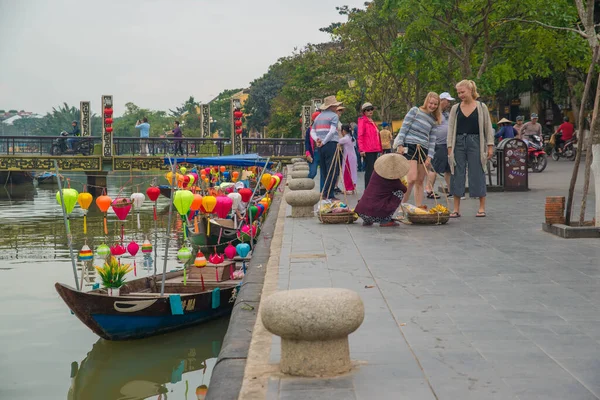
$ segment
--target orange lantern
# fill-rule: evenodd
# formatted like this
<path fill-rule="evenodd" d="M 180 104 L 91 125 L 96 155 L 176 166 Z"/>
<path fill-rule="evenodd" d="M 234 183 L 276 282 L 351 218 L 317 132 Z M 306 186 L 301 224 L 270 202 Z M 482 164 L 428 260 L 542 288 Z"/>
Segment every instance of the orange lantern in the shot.
<path fill-rule="evenodd" d="M 221 166 L 220 168 L 220 172 L 222 173 L 226 171 L 226 167 L 225 166 Z"/>
<path fill-rule="evenodd" d="M 104 229 L 105 235 L 108 235 L 107 222 L 107 218 L 106 214 L 112 203 L 112 199 L 108 196 L 106 195 L 102 195 L 96 198 L 96 204 L 100 210 L 100 211 L 104 213 L 104 217 L 103 221 L 104 225 Z"/>
<path fill-rule="evenodd" d="M 86 216 L 89 208 L 93 200 L 93 198 L 91 194 L 86 192 L 83 192 L 78 194 L 77 201 L 82 209 L 84 210 L 84 228 L 83 233 L 86 234 L 87 232 L 87 225 Z"/>
<path fill-rule="evenodd" d="M 209 196 L 204 196 L 202 199 L 202 205 L 204 209 L 205 209 L 207 213 L 211 213 L 214 209 L 216 205 L 217 201 L 215 197 L 211 195 Z"/>
<path fill-rule="evenodd" d="M 235 182 L 237 181 L 239 176 L 239 172 L 237 171 L 233 171 L 232 174 L 232 181 Z"/>

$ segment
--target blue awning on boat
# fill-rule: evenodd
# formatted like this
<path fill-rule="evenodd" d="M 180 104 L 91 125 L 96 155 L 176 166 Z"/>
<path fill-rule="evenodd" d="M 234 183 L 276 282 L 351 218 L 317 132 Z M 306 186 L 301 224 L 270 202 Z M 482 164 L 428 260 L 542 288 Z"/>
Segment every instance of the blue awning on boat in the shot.
<path fill-rule="evenodd" d="M 178 157 L 180 158 L 164 158 L 164 163 L 168 165 L 176 161 L 178 164 L 183 163 L 187 163 L 205 166 L 227 166 L 248 167 L 253 166 L 264 167 L 267 163 L 267 159 L 259 156 L 258 154 L 245 154 L 243 155 L 238 155 L 220 156 L 212 157 L 190 158 Z M 273 162 L 269 162 L 268 168 L 272 167 L 274 163 Z"/>

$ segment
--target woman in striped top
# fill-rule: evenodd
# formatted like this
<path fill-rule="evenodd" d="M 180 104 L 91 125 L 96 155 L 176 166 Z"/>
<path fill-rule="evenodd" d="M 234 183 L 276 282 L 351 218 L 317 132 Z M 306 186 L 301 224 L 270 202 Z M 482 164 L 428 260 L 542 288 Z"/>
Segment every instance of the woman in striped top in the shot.
<path fill-rule="evenodd" d="M 422 207 L 424 192 L 424 180 L 427 174 L 427 170 L 434 156 L 435 150 L 435 132 L 434 128 L 441 123 L 441 111 L 439 107 L 440 100 L 438 94 L 434 92 L 429 92 L 422 106 L 411 108 L 404 118 L 403 124 L 394 142 L 394 148 L 397 148 L 398 153 L 403 154 L 410 162 L 410 169 L 407 176 L 407 192 L 403 199 L 409 199 L 413 185 L 415 188 L 415 205 Z"/>

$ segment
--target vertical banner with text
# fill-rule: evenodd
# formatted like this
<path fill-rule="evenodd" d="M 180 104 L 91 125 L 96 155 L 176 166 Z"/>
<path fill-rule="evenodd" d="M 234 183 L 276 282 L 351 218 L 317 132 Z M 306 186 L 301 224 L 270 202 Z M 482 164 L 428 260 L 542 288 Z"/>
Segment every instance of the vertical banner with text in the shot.
<path fill-rule="evenodd" d="M 91 136 L 91 120 L 90 101 L 80 101 L 80 124 L 81 136 Z"/>
<path fill-rule="evenodd" d="M 302 130 L 301 137 L 304 138 L 306 133 L 308 129 L 311 125 L 311 106 L 302 106 Z"/>
<path fill-rule="evenodd" d="M 208 104 L 202 104 L 200 105 L 201 113 L 201 137 L 210 137 L 211 135 L 210 116 L 210 105 Z"/>
<path fill-rule="evenodd" d="M 112 95 L 102 95 L 101 101 L 102 107 L 101 113 L 102 117 L 102 155 L 105 157 L 112 157 L 113 153 L 112 117 L 113 113 L 113 99 Z M 107 120 L 110 120 L 110 124 L 107 124 Z"/>

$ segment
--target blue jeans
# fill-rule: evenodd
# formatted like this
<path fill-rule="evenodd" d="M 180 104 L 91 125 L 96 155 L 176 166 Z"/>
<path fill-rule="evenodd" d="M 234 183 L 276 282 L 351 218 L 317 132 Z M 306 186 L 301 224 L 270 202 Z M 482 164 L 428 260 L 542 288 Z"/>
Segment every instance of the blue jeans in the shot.
<path fill-rule="evenodd" d="M 313 179 L 316 177 L 317 173 L 317 168 L 319 167 L 320 163 L 320 154 L 318 149 L 314 149 L 313 159 L 313 163 L 309 163 L 309 173 L 308 178 Z M 320 190 L 321 192 L 324 184 L 324 179 L 323 176 L 320 180 Z"/>
<path fill-rule="evenodd" d="M 73 150 L 74 144 L 77 140 L 77 138 L 75 137 L 71 137 L 67 139 L 67 145 L 68 149 Z"/>

